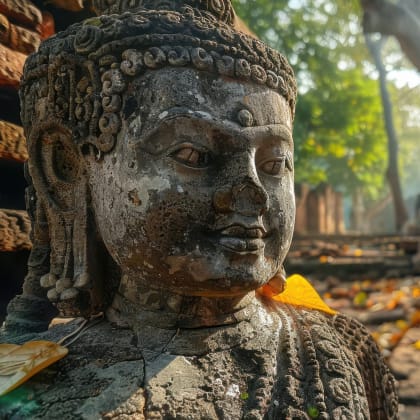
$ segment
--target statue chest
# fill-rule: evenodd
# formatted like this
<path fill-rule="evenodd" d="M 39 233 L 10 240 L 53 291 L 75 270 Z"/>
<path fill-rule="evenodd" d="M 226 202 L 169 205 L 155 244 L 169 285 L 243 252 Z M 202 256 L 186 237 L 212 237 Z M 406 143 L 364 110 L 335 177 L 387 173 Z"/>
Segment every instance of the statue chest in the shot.
<path fill-rule="evenodd" d="M 156 333 L 155 340 L 146 332 L 140 339 L 127 330 L 114 329 L 107 323 L 87 332 L 74 346 L 67 357 L 58 363 L 51 371 L 42 373 L 14 392 L 15 405 L 0 407 L 0 414 L 47 419 L 51 418 L 104 419 L 224 419 L 310 419 L 314 418 L 369 419 L 369 413 L 365 388 L 353 355 L 317 316 L 305 321 L 284 312 L 274 322 L 258 319 L 260 328 L 257 332 L 252 323 L 229 330 L 172 332 L 165 338 Z"/>
<path fill-rule="evenodd" d="M 354 355 L 335 333 L 315 315 L 299 319 L 298 313 L 281 313 L 281 323 L 274 330 L 263 324 L 257 335 L 248 341 L 228 349 L 191 356 L 177 356 L 163 353 L 154 358 L 146 359 L 144 389 L 146 418 L 155 419 L 295 419 L 369 419 L 369 409 L 365 386 Z M 296 323 L 302 324 L 298 329 Z"/>

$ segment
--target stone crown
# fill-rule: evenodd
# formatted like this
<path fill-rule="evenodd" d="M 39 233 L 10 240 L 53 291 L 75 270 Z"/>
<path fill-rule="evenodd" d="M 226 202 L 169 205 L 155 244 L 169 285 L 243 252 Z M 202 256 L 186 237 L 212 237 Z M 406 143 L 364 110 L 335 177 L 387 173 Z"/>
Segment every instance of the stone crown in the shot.
<path fill-rule="evenodd" d="M 293 117 L 296 98 L 296 83 L 293 71 L 284 56 L 257 39 L 236 30 L 234 26 L 235 15 L 230 0 L 94 0 L 94 6 L 101 15 L 76 24 L 44 42 L 37 53 L 29 57 L 26 63 L 21 86 L 22 108 L 22 119 L 28 136 L 33 128 L 33 122 L 54 117 L 71 130 L 75 142 L 81 147 L 85 143 L 90 143 L 103 153 L 107 153 L 114 147 L 121 125 L 122 96 L 132 78 L 140 76 L 146 72 L 168 66 L 177 67 L 188 67 L 222 76 L 264 85 L 278 92 L 288 103 Z"/>
<path fill-rule="evenodd" d="M 230 0 L 93 0 L 93 8 L 98 16 L 106 14 L 120 14 L 128 11 L 132 11 L 138 8 L 153 10 L 169 10 L 178 11 L 187 6 L 193 7 L 195 9 L 210 13 L 219 21 L 223 22 L 229 25 L 233 25 L 235 15 Z"/>

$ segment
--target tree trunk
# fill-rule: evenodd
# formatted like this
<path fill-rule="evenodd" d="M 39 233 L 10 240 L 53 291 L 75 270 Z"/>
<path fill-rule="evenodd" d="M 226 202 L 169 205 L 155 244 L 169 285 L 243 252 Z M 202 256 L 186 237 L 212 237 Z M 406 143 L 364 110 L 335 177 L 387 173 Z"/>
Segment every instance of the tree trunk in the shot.
<path fill-rule="evenodd" d="M 365 213 L 365 209 L 362 192 L 360 188 L 358 188 L 353 191 L 352 198 L 351 227 L 352 231 L 359 233 L 365 233 L 366 231 L 365 216 L 364 218 Z"/>
<path fill-rule="evenodd" d="M 386 83 L 386 70 L 381 57 L 381 50 L 386 38 L 382 37 L 377 41 L 373 41 L 369 35 L 365 35 L 366 43 L 375 63 L 375 65 L 379 73 L 379 79 L 385 125 L 388 141 L 388 166 L 386 174 L 390 187 L 393 200 L 395 215 L 395 226 L 397 231 L 400 231 L 408 218 L 406 207 L 403 199 L 399 176 L 398 161 L 398 142 L 394 126 L 392 112 L 392 106 Z"/>
<path fill-rule="evenodd" d="M 420 70 L 420 2 L 417 0 L 401 0 L 397 3 L 384 0 L 361 0 L 361 4 L 364 12 L 363 19 L 363 29 L 365 33 L 379 33 L 385 35 L 395 36 L 408 59 Z"/>

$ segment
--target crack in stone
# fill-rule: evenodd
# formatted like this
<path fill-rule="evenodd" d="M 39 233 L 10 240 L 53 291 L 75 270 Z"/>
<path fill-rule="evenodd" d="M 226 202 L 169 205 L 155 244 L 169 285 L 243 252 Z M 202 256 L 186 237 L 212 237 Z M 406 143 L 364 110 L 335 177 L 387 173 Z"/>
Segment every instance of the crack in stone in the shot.
<path fill-rule="evenodd" d="M 143 355 L 143 353 L 140 354 L 142 354 L 143 364 L 143 380 L 141 386 L 143 390 L 142 393 L 143 393 L 144 403 L 142 412 L 144 420 L 145 419 L 146 419 L 147 410 L 147 406 L 148 398 L 146 386 L 146 361 Z"/>
<path fill-rule="evenodd" d="M 176 338 L 179 334 L 180 333 L 180 329 L 179 327 L 176 331 L 168 341 L 167 343 L 162 349 L 159 355 L 159 356 L 167 351 L 168 347 Z"/>

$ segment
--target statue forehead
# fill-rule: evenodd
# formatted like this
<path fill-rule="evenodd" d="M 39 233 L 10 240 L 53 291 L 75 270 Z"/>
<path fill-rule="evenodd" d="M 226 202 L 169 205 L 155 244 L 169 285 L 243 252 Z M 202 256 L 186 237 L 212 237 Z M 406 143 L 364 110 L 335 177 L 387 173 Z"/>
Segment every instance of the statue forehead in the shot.
<path fill-rule="evenodd" d="M 165 68 L 158 71 L 154 71 L 134 81 L 126 96 L 126 101 L 132 103 L 131 111 L 136 114 L 142 111 L 147 114 L 148 125 L 158 121 L 166 116 L 166 112 L 176 108 L 205 113 L 220 121 L 227 120 L 239 123 L 246 126 L 257 126 L 275 124 L 284 124 L 291 127 L 292 119 L 289 106 L 284 98 L 273 90 L 265 86 L 223 77 L 192 69 Z M 243 119 L 249 118 L 249 122 Z"/>

